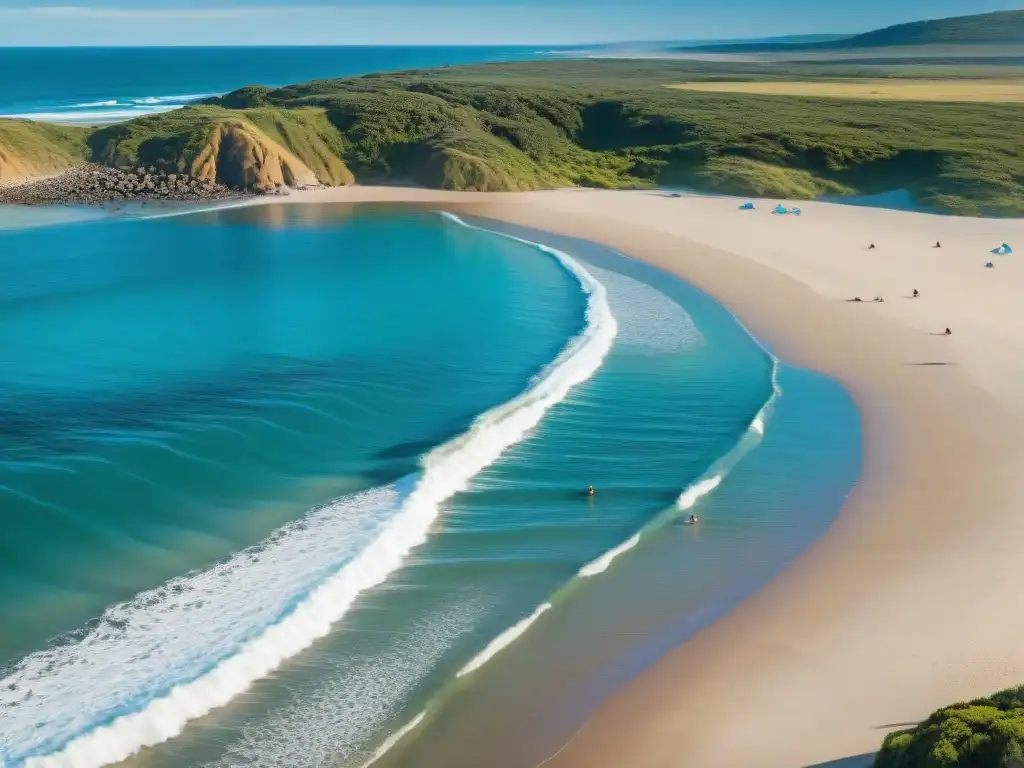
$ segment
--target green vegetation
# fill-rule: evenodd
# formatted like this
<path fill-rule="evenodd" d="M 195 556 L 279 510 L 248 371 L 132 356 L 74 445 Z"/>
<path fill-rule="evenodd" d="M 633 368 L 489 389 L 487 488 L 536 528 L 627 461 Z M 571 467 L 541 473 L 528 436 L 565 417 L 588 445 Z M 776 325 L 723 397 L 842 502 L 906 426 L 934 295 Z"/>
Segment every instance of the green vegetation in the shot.
<path fill-rule="evenodd" d="M 682 79 L 712 79 L 714 70 L 688 62 L 643 62 L 604 60 L 485 65 L 320 81 L 273 90 L 247 88 L 224 97 L 218 103 L 279 109 L 320 108 L 341 136 L 343 160 L 361 182 L 401 181 L 454 189 L 530 189 L 567 185 L 622 188 L 675 185 L 740 194 L 809 198 L 825 194 L 867 194 L 907 187 L 925 205 L 966 214 L 1014 215 L 1024 212 L 1024 152 L 1017 130 L 1024 116 L 1021 105 L 901 104 L 799 97 L 671 91 L 664 85 Z M 793 65 L 756 69 L 765 80 L 795 76 Z M 728 77 L 741 80 L 755 77 L 749 66 Z M 834 76 L 833 71 L 817 69 L 819 79 Z"/>
<path fill-rule="evenodd" d="M 836 51 L 859 49 L 936 45 L 977 45 L 1020 44 L 1024 39 L 1024 10 L 1014 10 L 901 24 L 842 39 L 813 42 L 796 42 L 784 40 L 736 43 L 681 49 L 711 52 L 729 52 Z"/>
<path fill-rule="evenodd" d="M 886 738 L 874 764 L 874 768 L 1024 768 L 1024 686 L 1004 691 L 990 697 L 951 706 L 937 711 L 915 728 L 891 734 Z"/>
<path fill-rule="evenodd" d="M 411 183 L 448 189 L 527 190 L 571 185 L 616 188 L 674 186 L 773 197 L 811 198 L 822 195 L 868 194 L 906 188 L 924 205 L 968 215 L 1019 215 L 1024 213 L 1024 151 L 1018 127 L 1024 123 L 1024 104 L 900 103 L 806 96 L 697 92 L 664 87 L 684 81 L 835 81 L 864 76 L 865 67 L 653 61 L 577 60 L 478 65 L 319 81 L 275 89 L 252 85 L 202 105 L 93 130 L 88 137 L 88 159 L 112 165 L 153 165 L 164 170 L 195 172 L 200 165 L 206 178 L 259 180 L 274 184 L 314 174 L 323 183 Z M 271 156 L 293 170 L 261 174 L 257 167 Z M 245 174 L 229 173 L 220 166 L 227 160 L 249 163 Z M 871 76 L 905 75 L 904 69 L 872 69 Z M 954 77 L 976 77 L 979 69 L 951 70 Z M 296 159 L 309 173 L 295 172 Z M 31 126 L 41 132 L 60 129 Z"/>
<path fill-rule="evenodd" d="M 49 174 L 63 169 L 72 164 L 82 162 L 89 152 L 86 146 L 87 129 L 57 126 L 13 119 L 0 121 L 0 180 L 19 177 Z"/>

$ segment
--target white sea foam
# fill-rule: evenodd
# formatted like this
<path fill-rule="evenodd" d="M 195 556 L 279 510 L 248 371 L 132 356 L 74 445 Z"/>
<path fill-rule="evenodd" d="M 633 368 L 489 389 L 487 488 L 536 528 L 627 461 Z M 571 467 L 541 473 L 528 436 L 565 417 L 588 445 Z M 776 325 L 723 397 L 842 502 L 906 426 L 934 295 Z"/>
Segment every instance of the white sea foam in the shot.
<path fill-rule="evenodd" d="M 632 348 L 658 354 L 675 354 L 684 352 L 703 343 L 704 339 L 691 317 L 681 305 L 653 287 L 633 278 L 611 271 L 598 268 L 588 264 L 587 268 L 608 290 L 610 307 L 619 324 L 619 331 L 616 340 L 617 348 Z"/>
<path fill-rule="evenodd" d="M 520 621 L 496 637 L 476 656 L 457 673 L 458 678 L 477 670 L 520 637 L 548 610 L 552 607 L 551 603 L 545 602 L 536 609 L 531 615 Z"/>
<path fill-rule="evenodd" d="M 143 114 L 169 111 L 178 107 L 173 105 L 158 105 L 144 112 L 137 109 L 107 110 L 100 111 L 92 110 L 72 110 L 23 113 L 3 115 L 3 117 L 19 118 L 45 122 L 64 124 L 92 124 L 111 123 L 138 117 Z"/>
<path fill-rule="evenodd" d="M 288 697 L 265 716 L 259 716 L 246 723 L 241 732 L 228 743 L 222 756 L 209 768 L 316 768 L 327 765 L 349 764 L 358 757 L 367 757 L 367 747 L 397 717 L 413 692 L 460 636 L 470 631 L 489 606 L 483 595 L 470 589 L 451 592 L 448 603 L 400 631 L 380 638 L 386 644 L 361 651 L 355 649 L 316 660 L 317 674 L 288 682 Z M 376 749 L 375 760 L 420 721 L 416 719 Z"/>
<path fill-rule="evenodd" d="M 109 99 L 78 103 L 67 107 L 52 105 L 39 111 L 4 115 L 2 116 L 65 124 L 99 124 L 117 122 L 145 115 L 164 112 L 176 109 L 215 94 L 184 94 L 183 95 L 151 96 L 135 98 Z"/>
<path fill-rule="evenodd" d="M 157 213 L 152 207 L 143 209 L 133 208 L 123 214 L 127 218 L 142 220 L 151 220 L 177 217 L 216 211 L 248 207 L 260 204 L 259 200 L 250 197 L 234 200 L 205 202 L 193 204 L 169 204 L 166 211 L 156 207 Z"/>
<path fill-rule="evenodd" d="M 620 555 L 634 548 L 640 542 L 641 534 L 637 533 L 621 544 L 605 553 L 596 559 L 582 567 L 578 573 L 579 578 L 587 578 L 602 573 L 608 569 L 612 563 L 612 561 Z"/>
<path fill-rule="evenodd" d="M 724 476 L 719 474 L 699 481 L 686 489 L 677 500 L 676 505 L 677 510 L 682 511 L 686 511 L 692 509 L 700 500 L 700 499 L 714 491 L 721 483 Z"/>
<path fill-rule="evenodd" d="M 348 497 L 309 513 L 301 521 L 285 526 L 263 544 L 240 552 L 215 567 L 175 579 L 156 590 L 141 593 L 131 602 L 107 608 L 97 626 L 81 637 L 24 658 L 0 683 L 0 757 L 12 761 L 55 748 L 128 709 L 143 709 L 182 680 L 201 678 L 218 660 L 225 659 L 290 610 L 296 598 L 352 560 L 373 539 L 398 507 L 402 497 L 396 487 L 387 487 Z M 95 754 L 113 746 L 102 744 L 105 737 L 117 743 L 119 731 L 102 730 L 93 737 Z M 65 765 L 99 765 L 99 760 L 74 762 L 87 740 L 68 753 Z M 152 726 L 155 732 L 162 728 L 159 721 Z"/>
<path fill-rule="evenodd" d="M 274 624 L 253 622 L 246 611 L 257 611 L 266 600 L 260 589 L 243 602 L 242 621 L 228 622 L 204 610 L 211 599 L 229 607 L 235 603 L 217 589 L 205 591 L 200 599 L 188 594 L 191 580 L 202 581 L 204 574 L 180 580 L 181 593 L 172 588 L 110 610 L 118 621 L 113 629 L 106 623 L 77 642 L 29 656 L 0 685 L 17 722 L 4 727 L 8 761 L 21 760 L 26 768 L 90 768 L 120 762 L 145 747 L 176 737 L 188 722 L 222 706 L 324 635 L 347 613 L 359 595 L 401 567 L 407 554 L 425 541 L 444 501 L 467 487 L 471 479 L 534 429 L 547 411 L 598 370 L 612 346 L 618 328 L 603 285 L 566 253 L 530 241 L 503 235 L 552 255 L 577 278 L 588 297 L 585 327 L 518 397 L 479 416 L 468 431 L 426 454 L 418 480 L 396 513 L 370 516 L 374 538 L 313 588 Z M 210 629 L 197 622 L 184 626 L 178 624 L 178 605 L 200 611 L 214 627 L 229 634 L 230 642 L 218 641 L 219 656 L 210 657 Z M 230 560 L 241 573 L 240 586 L 251 589 L 242 554 Z M 507 632 L 491 656 L 524 632 L 546 605 L 509 640 Z M 173 609 L 149 613 L 163 599 L 171 599 Z M 303 558 L 301 552 L 287 563 L 301 570 Z M 273 579 L 259 587 L 281 589 Z M 255 564 L 264 556 L 261 552 L 248 555 Z M 451 220 L 473 230 L 456 216 L 445 214 Z M 273 575 L 284 580 L 288 572 L 282 569 Z M 277 539 L 289 540 L 290 531 Z M 375 493 L 395 493 L 382 488 Z"/>
<path fill-rule="evenodd" d="M 360 768 L 367 768 L 381 758 L 409 733 L 415 729 L 425 718 L 427 711 L 423 710 L 407 724 L 391 735 L 380 745 L 368 761 L 363 764 Z"/>

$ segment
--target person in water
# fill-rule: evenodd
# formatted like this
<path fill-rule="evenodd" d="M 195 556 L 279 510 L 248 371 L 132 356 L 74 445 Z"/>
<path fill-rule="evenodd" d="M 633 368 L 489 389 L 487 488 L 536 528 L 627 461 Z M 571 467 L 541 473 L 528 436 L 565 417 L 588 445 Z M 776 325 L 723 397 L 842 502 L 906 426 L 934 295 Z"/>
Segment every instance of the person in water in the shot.
<path fill-rule="evenodd" d="M 692 514 L 687 518 L 686 523 L 689 524 L 693 524 L 697 523 L 699 519 L 695 514 Z"/>
<path fill-rule="evenodd" d="M 589 496 L 593 496 L 595 495 L 595 491 L 593 486 L 591 484 L 589 487 L 588 485 L 587 495 Z"/>

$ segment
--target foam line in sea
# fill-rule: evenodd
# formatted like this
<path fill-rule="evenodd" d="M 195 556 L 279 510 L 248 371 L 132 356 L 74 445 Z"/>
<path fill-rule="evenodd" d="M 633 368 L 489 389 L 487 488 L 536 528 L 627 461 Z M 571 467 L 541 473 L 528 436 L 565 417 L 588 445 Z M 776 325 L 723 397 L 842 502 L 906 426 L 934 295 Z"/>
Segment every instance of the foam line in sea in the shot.
<path fill-rule="evenodd" d="M 124 760 L 144 748 L 169 740 L 180 734 L 188 722 L 223 706 L 327 633 L 346 615 L 360 594 L 377 585 L 402 566 L 407 555 L 426 540 L 443 502 L 466 488 L 473 477 L 530 434 L 551 407 L 562 401 L 572 389 L 595 375 L 612 347 L 618 329 L 603 285 L 565 252 L 519 238 L 512 238 L 553 256 L 577 279 L 588 296 L 584 328 L 519 396 L 478 416 L 466 432 L 430 451 L 424 458 L 418 481 L 371 543 L 313 589 L 281 619 L 242 644 L 199 677 L 178 684 L 148 700 L 140 709 L 89 728 L 48 754 L 15 756 L 24 768 L 95 768 Z M 470 229 L 478 229 L 449 214 L 448 219 Z"/>
<path fill-rule="evenodd" d="M 462 677 L 478 669 L 524 634 L 542 615 L 552 607 L 551 602 L 546 602 L 538 607 L 531 615 L 513 625 L 495 638 L 478 654 L 457 673 L 457 677 Z"/>
<path fill-rule="evenodd" d="M 775 405 L 782 392 L 779 380 L 780 360 L 737 319 L 739 323 L 771 361 L 770 385 L 771 393 L 736 444 L 709 469 L 704 476 L 686 488 L 680 495 L 668 513 L 660 515 L 630 538 L 583 566 L 577 574 L 579 578 L 588 578 L 605 572 L 616 558 L 637 546 L 648 531 L 659 527 L 682 512 L 690 511 L 705 497 L 719 487 L 729 473 L 749 451 L 756 447 L 764 437 L 767 424 Z"/>
<path fill-rule="evenodd" d="M 398 743 L 403 738 L 417 727 L 425 718 L 427 711 L 423 710 L 407 724 L 392 734 L 376 749 L 374 753 L 360 768 L 367 768 L 378 760 Z"/>
<path fill-rule="evenodd" d="M 526 633 L 544 613 L 551 609 L 559 596 L 571 588 L 574 581 L 589 578 L 605 572 L 619 556 L 635 548 L 647 532 L 660 527 L 666 522 L 678 517 L 679 513 L 693 509 L 701 500 L 719 487 L 731 469 L 763 438 L 766 425 L 774 405 L 783 392 L 779 383 L 780 360 L 740 322 L 742 327 L 771 361 L 770 385 L 771 393 L 736 444 L 699 479 L 684 489 L 672 507 L 625 541 L 586 564 L 578 571 L 576 579 L 564 585 L 530 615 L 496 637 L 456 674 L 457 679 L 477 670 Z M 415 719 L 388 737 L 361 768 L 367 768 L 378 760 L 398 742 L 421 723 L 429 710 L 425 708 Z M 442 212 L 443 215 L 466 226 L 471 226 L 452 214 Z M 530 243 L 515 236 L 495 232 L 511 239 Z M 699 333 L 694 326 L 694 333 L 699 339 Z"/>
<path fill-rule="evenodd" d="M 174 110 L 204 98 L 216 95 L 207 93 L 159 96 L 127 97 L 100 99 L 68 105 L 55 104 L 41 105 L 34 111 L 2 115 L 8 117 L 55 123 L 74 124 L 78 123 L 95 124 L 112 123 L 152 114 Z"/>

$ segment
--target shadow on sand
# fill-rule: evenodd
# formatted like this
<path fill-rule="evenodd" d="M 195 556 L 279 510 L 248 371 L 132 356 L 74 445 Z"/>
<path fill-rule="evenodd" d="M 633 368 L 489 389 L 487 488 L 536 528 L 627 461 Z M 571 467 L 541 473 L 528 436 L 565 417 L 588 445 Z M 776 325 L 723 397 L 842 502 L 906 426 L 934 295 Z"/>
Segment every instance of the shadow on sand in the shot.
<path fill-rule="evenodd" d="M 876 753 L 863 754 L 817 764 L 805 766 L 805 768 L 871 768 Z"/>

